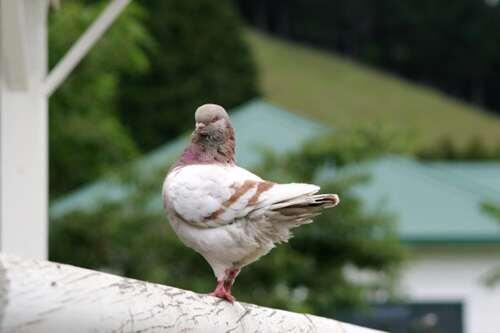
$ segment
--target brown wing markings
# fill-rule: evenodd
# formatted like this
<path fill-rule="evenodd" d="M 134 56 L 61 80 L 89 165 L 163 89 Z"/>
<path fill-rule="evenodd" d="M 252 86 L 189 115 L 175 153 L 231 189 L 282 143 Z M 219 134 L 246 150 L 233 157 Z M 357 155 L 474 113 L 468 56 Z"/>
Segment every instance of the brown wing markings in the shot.
<path fill-rule="evenodd" d="M 253 206 L 257 204 L 259 198 L 262 193 L 268 190 L 274 186 L 274 183 L 265 181 L 266 182 L 259 182 L 255 193 L 250 199 L 248 203 L 248 206 Z"/>
<path fill-rule="evenodd" d="M 257 182 L 252 180 L 246 180 L 240 187 L 236 188 L 234 193 L 232 194 L 230 198 L 225 201 L 222 205 L 226 208 L 230 206 L 235 202 L 243 195 L 252 188 L 254 187 Z"/>
<path fill-rule="evenodd" d="M 257 182 L 252 180 L 247 180 L 240 186 L 230 186 L 235 189 L 234 193 L 224 202 L 223 202 L 221 207 L 205 218 L 205 220 L 213 220 L 217 219 L 220 215 L 224 213 L 227 207 L 229 207 L 248 191 L 255 186 Z"/>
<path fill-rule="evenodd" d="M 219 216 L 225 212 L 225 208 L 223 206 L 208 216 L 204 218 L 205 221 L 214 220 L 218 218 Z"/>

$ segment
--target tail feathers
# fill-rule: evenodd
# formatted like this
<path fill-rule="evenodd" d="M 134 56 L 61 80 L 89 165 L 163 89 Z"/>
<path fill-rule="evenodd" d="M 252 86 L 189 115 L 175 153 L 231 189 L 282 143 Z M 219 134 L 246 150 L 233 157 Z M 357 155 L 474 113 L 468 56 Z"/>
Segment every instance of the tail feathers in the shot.
<path fill-rule="evenodd" d="M 317 194 L 315 195 L 308 195 L 292 199 L 287 201 L 281 202 L 271 205 L 270 209 L 275 210 L 280 210 L 285 208 L 294 209 L 318 210 L 335 207 L 339 203 L 339 199 L 338 195 L 334 194 Z"/>
<path fill-rule="evenodd" d="M 258 234 L 258 238 L 276 243 L 287 242 L 292 236 L 291 229 L 295 228 L 301 225 L 311 223 L 313 218 L 321 213 L 321 209 L 331 208 L 335 206 L 339 203 L 339 197 L 335 194 L 307 194 L 302 196 L 293 198 L 289 200 L 278 202 L 267 207 L 264 211 L 265 218 L 261 218 L 255 219 L 255 233 Z"/>
<path fill-rule="evenodd" d="M 312 218 L 320 214 L 321 210 L 334 207 L 339 203 L 339 197 L 335 194 L 317 194 L 315 195 L 308 195 L 281 202 L 274 204 L 269 207 L 268 214 L 278 221 L 289 222 L 298 225 L 312 222 Z"/>
<path fill-rule="evenodd" d="M 267 191 L 262 194 L 262 200 L 261 202 L 262 206 L 270 206 L 274 204 L 282 203 L 291 201 L 295 199 L 302 198 L 308 196 L 312 196 L 320 190 L 319 186 L 314 185 L 310 184 L 298 183 L 290 183 L 288 184 L 276 184 L 271 188 Z"/>

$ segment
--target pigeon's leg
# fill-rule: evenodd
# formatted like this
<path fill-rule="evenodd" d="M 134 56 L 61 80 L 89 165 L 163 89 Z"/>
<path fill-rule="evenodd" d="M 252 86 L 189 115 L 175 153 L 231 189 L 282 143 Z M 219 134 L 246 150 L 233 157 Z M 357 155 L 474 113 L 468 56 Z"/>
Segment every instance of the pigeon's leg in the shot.
<path fill-rule="evenodd" d="M 241 270 L 238 268 L 232 268 L 226 270 L 223 280 L 217 281 L 217 285 L 214 291 L 210 295 L 221 298 L 233 303 L 235 299 L 231 292 L 231 288 L 234 283 L 236 277 Z"/>
<path fill-rule="evenodd" d="M 224 281 L 217 281 L 217 283 L 216 287 L 212 293 L 210 293 L 210 295 L 222 298 L 225 298 L 223 297 L 225 293 Z"/>
<path fill-rule="evenodd" d="M 239 268 L 234 268 L 226 270 L 226 275 L 224 283 L 224 287 L 227 292 L 232 296 L 231 293 L 231 289 L 238 274 L 239 274 L 240 270 Z"/>
<path fill-rule="evenodd" d="M 233 303 L 235 299 L 231 294 L 229 290 L 228 292 L 225 287 L 225 280 L 220 280 L 222 281 L 217 281 L 217 284 L 215 290 L 209 295 L 224 299 L 231 303 Z"/>

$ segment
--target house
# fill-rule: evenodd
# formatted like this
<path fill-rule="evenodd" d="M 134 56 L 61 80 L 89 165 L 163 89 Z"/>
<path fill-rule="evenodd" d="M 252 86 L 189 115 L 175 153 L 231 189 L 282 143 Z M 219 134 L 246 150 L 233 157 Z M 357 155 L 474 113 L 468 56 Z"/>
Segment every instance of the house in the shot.
<path fill-rule="evenodd" d="M 350 316 L 352 321 L 394 332 L 410 332 L 497 333 L 500 328 L 500 318 L 497 314 L 500 307 L 500 287 L 490 288 L 483 283 L 484 276 L 496 265 L 500 266 L 500 226 L 491 218 L 481 212 L 480 206 L 484 201 L 500 202 L 500 163 L 421 163 L 406 157 L 390 156 L 358 166 L 372 175 L 372 181 L 355 189 L 366 203 L 366 209 L 377 209 L 382 206 L 395 213 L 399 219 L 398 230 L 401 239 L 411 250 L 411 256 L 403 270 L 399 288 L 407 300 L 404 304 L 388 304 L 377 306 L 372 317 Z M 243 167 L 252 167 L 259 163 L 262 149 L 269 149 L 282 153 L 293 150 L 306 141 L 328 130 L 324 125 L 295 115 L 260 100 L 255 100 L 244 105 L 234 112 L 232 118 L 238 141 L 237 160 Z M 101 180 L 51 203 L 50 211 L 51 217 L 60 217 L 75 210 L 84 209 L 93 210 L 105 200 L 121 200 L 128 190 L 109 180 Z M 137 167 L 147 170 L 167 165 L 179 155 L 187 141 L 188 137 L 182 137 L 152 152 L 137 162 Z M 155 205 L 161 210 L 160 197 Z"/>
<path fill-rule="evenodd" d="M 486 287 L 484 280 L 494 267 L 500 268 L 500 225 L 480 210 L 484 202 L 500 202 L 500 163 L 480 162 L 468 163 L 421 163 L 404 157 L 389 157 L 363 166 L 372 174 L 372 181 L 357 190 L 370 210 L 381 205 L 398 215 L 398 232 L 401 239 L 410 249 L 410 258 L 402 271 L 399 291 L 410 300 L 406 305 L 383 306 L 374 315 L 374 321 L 358 318 L 358 323 L 374 323 L 392 320 L 391 316 L 402 316 L 412 328 L 419 327 L 418 332 L 438 332 L 431 327 L 440 327 L 439 332 L 465 332 L 469 333 L 498 332 L 500 328 L 498 313 L 500 306 L 500 287 Z M 385 327 L 391 331 L 405 332 L 395 319 L 394 327 Z"/>

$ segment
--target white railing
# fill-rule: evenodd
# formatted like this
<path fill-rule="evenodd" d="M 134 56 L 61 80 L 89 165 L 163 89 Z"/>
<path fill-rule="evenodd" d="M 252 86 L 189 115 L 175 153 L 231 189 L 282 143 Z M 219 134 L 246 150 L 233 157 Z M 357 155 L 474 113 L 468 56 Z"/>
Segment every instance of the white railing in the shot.
<path fill-rule="evenodd" d="M 301 314 L 236 302 L 232 304 L 213 297 L 158 284 L 149 283 L 67 265 L 32 259 L 25 259 L 1 254 L 0 259 L 0 333 L 46 332 L 208 332 L 296 332 L 373 333 L 377 331 L 307 314 Z"/>

